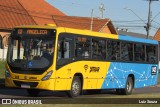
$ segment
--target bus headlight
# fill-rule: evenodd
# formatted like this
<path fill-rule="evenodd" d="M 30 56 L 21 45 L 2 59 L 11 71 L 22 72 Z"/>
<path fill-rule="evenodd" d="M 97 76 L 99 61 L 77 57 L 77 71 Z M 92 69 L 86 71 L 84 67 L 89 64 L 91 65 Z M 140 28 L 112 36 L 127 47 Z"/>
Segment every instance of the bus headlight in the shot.
<path fill-rule="evenodd" d="M 10 72 L 9 73 L 8 69 L 6 69 L 5 74 L 6 77 L 9 78 L 11 77 Z"/>
<path fill-rule="evenodd" d="M 49 79 L 52 74 L 53 70 L 49 71 L 42 79 L 42 81 L 47 80 Z"/>

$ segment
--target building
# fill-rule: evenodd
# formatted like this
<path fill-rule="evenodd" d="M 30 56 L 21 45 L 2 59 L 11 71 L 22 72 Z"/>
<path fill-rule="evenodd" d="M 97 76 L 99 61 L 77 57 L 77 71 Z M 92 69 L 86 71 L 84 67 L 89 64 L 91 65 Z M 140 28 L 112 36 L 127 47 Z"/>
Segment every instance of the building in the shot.
<path fill-rule="evenodd" d="M 80 29 L 91 30 L 96 32 L 100 32 L 112 34 L 117 34 L 117 32 L 112 23 L 111 20 L 106 18 L 107 19 L 92 18 L 94 19 L 92 19 L 88 17 L 84 17 L 68 16 L 53 16 L 53 19 L 56 25 L 58 26 L 72 28 Z"/>
<path fill-rule="evenodd" d="M 6 48 L 8 44 L 8 38 L 11 31 L 13 27 L 21 25 L 31 25 L 42 24 L 50 22 L 50 15 L 56 15 L 65 16 L 65 14 L 60 11 L 49 4 L 43 0 L 0 0 L 0 48 L 4 48 L 2 49 L 4 50 L 0 49 L 0 59 L 3 58 L 3 60 L 6 56 L 7 50 Z"/>
<path fill-rule="evenodd" d="M 4 50 L 0 49 L 0 58 L 6 58 L 6 55 L 8 43 L 8 38 L 12 29 L 16 26 L 25 25 L 39 25 L 50 24 L 54 24 L 57 26 L 74 28 L 81 29 L 91 30 L 99 32 L 103 32 L 108 33 L 117 34 L 116 30 L 113 25 L 111 21 L 112 20 L 106 19 L 93 18 L 93 21 L 91 18 L 87 17 L 82 17 L 68 16 L 59 10 L 49 4 L 43 0 L 0 0 L 0 44 L 0 48 L 4 48 L 2 49 Z"/>
<path fill-rule="evenodd" d="M 131 36 L 139 38 L 147 38 L 147 35 L 133 32 L 129 32 L 125 30 L 117 30 L 118 34 L 124 35 Z M 149 36 L 149 39 L 153 39 L 153 36 Z"/>

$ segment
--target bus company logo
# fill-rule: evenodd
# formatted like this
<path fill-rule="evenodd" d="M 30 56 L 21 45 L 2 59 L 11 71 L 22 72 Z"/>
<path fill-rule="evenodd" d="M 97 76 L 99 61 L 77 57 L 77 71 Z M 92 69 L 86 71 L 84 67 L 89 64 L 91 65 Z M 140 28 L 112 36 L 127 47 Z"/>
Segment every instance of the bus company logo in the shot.
<path fill-rule="evenodd" d="M 2 99 L 2 104 L 11 104 L 11 99 Z"/>
<path fill-rule="evenodd" d="M 99 72 L 100 67 L 90 67 L 90 72 Z"/>
<path fill-rule="evenodd" d="M 84 65 L 85 73 L 87 71 L 88 67 L 88 65 Z"/>
<path fill-rule="evenodd" d="M 156 75 L 157 73 L 157 67 L 156 66 L 152 66 L 152 70 L 151 71 L 152 75 Z"/>

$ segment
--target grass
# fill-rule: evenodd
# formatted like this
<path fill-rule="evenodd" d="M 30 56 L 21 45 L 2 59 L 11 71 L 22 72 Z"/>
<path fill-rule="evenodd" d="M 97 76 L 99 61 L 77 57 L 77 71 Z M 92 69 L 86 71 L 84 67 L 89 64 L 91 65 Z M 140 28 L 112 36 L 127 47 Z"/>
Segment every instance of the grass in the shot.
<path fill-rule="evenodd" d="M 6 62 L 4 61 L 0 61 L 0 78 L 4 78 L 5 72 L 5 66 Z"/>

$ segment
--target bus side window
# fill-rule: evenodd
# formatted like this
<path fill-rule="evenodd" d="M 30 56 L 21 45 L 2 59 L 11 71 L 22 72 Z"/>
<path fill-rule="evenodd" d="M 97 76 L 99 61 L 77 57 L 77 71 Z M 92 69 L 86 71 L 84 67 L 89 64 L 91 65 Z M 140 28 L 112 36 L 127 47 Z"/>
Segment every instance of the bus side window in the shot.
<path fill-rule="evenodd" d="M 147 58 L 147 62 L 151 63 L 155 63 L 156 61 L 156 47 L 154 46 L 148 46 L 150 45 L 146 46 Z"/>
<path fill-rule="evenodd" d="M 132 43 L 128 43 L 127 45 L 128 51 L 129 61 L 133 61 L 133 44 Z"/>
<path fill-rule="evenodd" d="M 113 52 L 112 45 L 112 41 L 110 40 L 108 40 L 106 41 L 107 45 L 107 52 L 106 56 L 107 60 L 116 59 L 112 56 Z"/>
<path fill-rule="evenodd" d="M 81 59 L 86 58 L 90 58 L 91 54 L 90 45 L 90 39 L 89 39 L 85 37 L 78 37 L 74 40 L 76 40 L 75 56 L 77 58 L 83 58 Z"/>
<path fill-rule="evenodd" d="M 145 61 L 145 50 L 144 45 L 140 44 L 135 44 L 134 47 L 134 60 L 137 61 L 143 61 L 141 62 Z"/>
<path fill-rule="evenodd" d="M 106 45 L 105 40 L 100 40 L 96 38 L 94 39 L 92 39 L 92 58 L 95 59 L 105 59 L 106 57 Z"/>
<path fill-rule="evenodd" d="M 128 61 L 129 59 L 129 54 L 128 45 L 130 45 L 124 42 L 122 42 L 121 45 L 121 59 L 125 61 Z"/>

